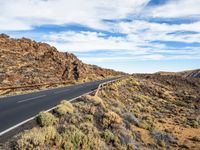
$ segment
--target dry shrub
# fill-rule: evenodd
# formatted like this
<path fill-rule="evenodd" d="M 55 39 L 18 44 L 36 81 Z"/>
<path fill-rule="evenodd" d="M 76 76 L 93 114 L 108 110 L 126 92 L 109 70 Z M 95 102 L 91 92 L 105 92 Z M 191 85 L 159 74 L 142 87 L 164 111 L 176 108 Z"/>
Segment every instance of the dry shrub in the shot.
<path fill-rule="evenodd" d="M 86 95 L 85 97 L 87 100 L 91 102 L 95 105 L 101 105 L 104 109 L 105 107 L 105 106 L 102 99 L 100 97 L 96 96 Z"/>
<path fill-rule="evenodd" d="M 88 122 L 89 122 L 93 123 L 94 122 L 94 118 L 93 115 L 87 114 L 89 115 L 85 115 L 84 119 Z"/>
<path fill-rule="evenodd" d="M 108 127 L 112 127 L 113 124 L 122 124 L 123 122 L 122 118 L 117 114 L 116 113 L 112 111 L 108 111 L 108 112 L 104 114 L 102 122 L 103 123 L 103 127 L 107 128 Z"/>
<path fill-rule="evenodd" d="M 61 135 L 63 136 L 65 144 L 64 142 L 64 145 L 65 149 L 69 149 L 67 148 L 72 149 L 70 148 L 75 149 L 82 149 L 82 147 L 84 143 L 83 138 L 84 140 L 85 136 L 82 131 L 77 128 L 74 126 L 69 126 L 69 127 L 65 129 L 65 130 Z"/>
<path fill-rule="evenodd" d="M 103 144 L 100 137 L 98 129 L 91 123 L 85 122 L 87 123 L 84 123 L 80 124 L 80 130 L 84 133 L 85 137 L 83 140 L 84 140 L 84 144 L 82 148 L 85 149 L 104 149 L 100 147 L 103 147 Z"/>
<path fill-rule="evenodd" d="M 35 147 L 40 147 L 44 145 L 45 141 L 45 136 L 41 133 L 39 129 L 35 128 L 33 128 L 33 129 L 27 132 L 25 132 L 20 139 L 20 140 L 17 141 L 16 149 L 33 149 Z"/>
<path fill-rule="evenodd" d="M 47 144 L 51 141 L 49 140 L 54 140 L 57 133 L 56 129 L 52 126 L 48 126 L 50 127 L 36 128 L 34 128 L 31 130 L 27 132 L 25 132 L 17 142 L 16 147 L 16 149 L 35 149 L 40 148 L 46 144 Z"/>
<path fill-rule="evenodd" d="M 43 127 L 44 126 L 49 126 L 54 124 L 54 122 L 55 124 L 57 120 L 51 113 L 47 112 L 40 112 L 37 118 L 37 121 L 39 125 Z"/>
<path fill-rule="evenodd" d="M 113 144 L 115 141 L 116 137 L 115 136 L 110 130 L 106 129 L 103 133 L 103 137 L 105 140 L 107 144 Z"/>
<path fill-rule="evenodd" d="M 44 136 L 45 134 L 45 140 L 47 141 L 55 139 L 55 137 L 57 133 L 56 129 L 52 126 L 48 126 L 50 127 L 45 127 L 41 129 L 41 131 L 43 134 Z"/>
<path fill-rule="evenodd" d="M 72 104 L 69 102 L 65 100 L 61 101 L 61 102 L 57 107 L 55 111 L 56 112 L 60 115 L 64 115 L 68 113 L 73 113 L 74 112 L 74 108 Z"/>
<path fill-rule="evenodd" d="M 102 147 L 106 145 L 101 141 L 101 139 L 99 133 L 99 132 L 96 127 L 95 127 L 90 123 L 83 123 L 81 124 L 80 125 L 80 129 L 73 125 L 69 125 L 68 127 L 65 127 L 61 133 L 62 138 L 63 136 L 63 141 L 64 149 L 68 150 L 69 149 L 73 149 L 71 150 L 78 149 L 88 150 L 91 149 L 105 149 Z"/>

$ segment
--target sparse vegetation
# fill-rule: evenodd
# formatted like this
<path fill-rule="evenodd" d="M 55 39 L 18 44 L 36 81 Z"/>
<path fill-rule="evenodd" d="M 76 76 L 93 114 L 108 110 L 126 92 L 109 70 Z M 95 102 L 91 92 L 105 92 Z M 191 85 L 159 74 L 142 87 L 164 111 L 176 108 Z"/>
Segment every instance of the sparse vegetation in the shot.
<path fill-rule="evenodd" d="M 61 102 L 57 107 L 55 110 L 55 112 L 56 112 L 60 115 L 64 115 L 68 113 L 73 113 L 74 112 L 74 108 L 72 104 L 69 102 L 65 100 L 61 101 Z"/>
<path fill-rule="evenodd" d="M 106 129 L 103 133 L 103 138 L 105 139 L 106 143 L 108 143 L 109 144 L 114 142 L 115 140 L 115 136 L 110 130 Z"/>
<path fill-rule="evenodd" d="M 104 114 L 102 122 L 103 126 L 103 127 L 108 128 L 109 128 L 116 124 L 122 124 L 123 122 L 122 118 L 117 114 L 116 113 L 112 111 L 109 111 Z"/>
<path fill-rule="evenodd" d="M 60 109 L 56 109 L 54 114 L 49 115 L 52 117 L 53 115 L 58 116 L 57 123 L 46 123 L 49 125 L 43 125 L 40 123 L 41 128 L 37 127 L 20 135 L 16 145 L 20 149 L 49 149 L 50 146 L 53 149 L 86 149 L 105 150 L 114 149 L 118 150 L 147 149 L 200 149 L 199 134 L 200 136 L 199 114 L 200 106 L 198 102 L 200 85 L 195 88 L 191 82 L 193 81 L 187 82 L 181 78 L 175 77 L 152 75 L 137 75 L 106 86 L 99 91 L 98 97 L 92 96 L 84 96 L 72 104 L 64 101 L 59 106 L 65 107 L 64 111 L 57 111 Z M 187 107 L 183 106 L 187 103 Z"/>
<path fill-rule="evenodd" d="M 21 140 L 20 138 L 17 142 L 16 149 L 35 149 L 42 148 L 44 146 L 45 142 L 49 142 L 49 141 L 54 139 L 56 135 L 56 129 L 52 126 L 47 126 L 49 127 L 38 128 L 34 128 L 31 130 L 26 132 L 22 135 Z"/>
<path fill-rule="evenodd" d="M 40 112 L 37 118 L 37 121 L 39 125 L 43 127 L 44 126 L 48 126 L 53 125 L 56 121 L 57 120 L 51 113 L 47 112 Z"/>

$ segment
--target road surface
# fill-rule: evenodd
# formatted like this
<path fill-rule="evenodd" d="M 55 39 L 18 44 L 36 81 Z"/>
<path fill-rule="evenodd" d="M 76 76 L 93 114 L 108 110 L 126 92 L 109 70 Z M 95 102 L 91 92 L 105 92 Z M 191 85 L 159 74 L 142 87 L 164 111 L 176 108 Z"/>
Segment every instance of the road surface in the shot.
<path fill-rule="evenodd" d="M 117 79 L 118 78 L 110 78 L 112 79 L 107 79 L 93 82 L 89 82 L 81 84 L 70 86 L 42 91 L 27 94 L 8 97 L 0 98 L 0 136 L 9 131 L 13 129 L 23 123 L 29 120 L 35 116 L 41 111 L 45 111 L 50 109 L 56 106 L 60 101 L 65 99 L 68 100 L 78 97 L 84 94 L 92 91 L 96 89 L 97 89 L 98 85 L 105 82 L 110 81 Z"/>

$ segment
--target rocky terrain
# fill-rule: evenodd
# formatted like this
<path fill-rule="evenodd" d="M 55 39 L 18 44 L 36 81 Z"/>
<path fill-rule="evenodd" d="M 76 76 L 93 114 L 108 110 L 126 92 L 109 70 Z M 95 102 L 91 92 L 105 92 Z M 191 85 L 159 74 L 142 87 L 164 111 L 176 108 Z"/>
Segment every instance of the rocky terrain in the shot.
<path fill-rule="evenodd" d="M 195 69 L 197 70 L 192 70 L 177 72 L 158 72 L 154 74 L 165 75 L 170 75 L 181 76 L 185 78 L 200 78 L 200 69 Z"/>
<path fill-rule="evenodd" d="M 72 82 L 81 82 L 101 79 L 103 78 L 107 78 L 111 76 L 115 76 L 123 74 L 123 73 L 108 69 L 104 69 L 97 66 L 85 64 L 78 59 L 74 54 L 58 52 L 56 48 L 49 45 L 45 43 L 39 43 L 26 38 L 18 39 L 14 39 L 4 34 L 0 34 L 0 88 L 9 87 L 23 86 L 28 85 L 34 85 L 41 84 L 63 82 L 67 81 Z M 0 95 L 4 94 L 8 94 L 14 90 L 6 89 L 8 90 L 0 90 Z M 16 89 L 15 91 L 20 91 L 23 89 Z M 33 87 L 32 90 L 36 88 Z"/>
<path fill-rule="evenodd" d="M 196 70 L 185 71 L 178 73 L 182 76 L 185 77 L 189 77 L 200 78 L 200 69 L 196 69 Z"/>
<path fill-rule="evenodd" d="M 165 149 L 170 150 L 199 150 L 200 148 L 200 80 L 195 78 L 184 78 L 180 76 L 166 75 L 165 76 L 159 75 L 138 74 L 132 76 L 105 86 L 99 91 L 98 95 L 94 96 L 88 95 L 80 98 L 72 104 L 66 101 L 62 101 L 54 111 L 50 113 L 41 112 L 37 119 L 38 126 L 17 135 L 7 142 L 3 147 L 7 149 L 30 149 L 71 150 L 76 149 L 113 150 L 157 150 L 161 150 Z"/>

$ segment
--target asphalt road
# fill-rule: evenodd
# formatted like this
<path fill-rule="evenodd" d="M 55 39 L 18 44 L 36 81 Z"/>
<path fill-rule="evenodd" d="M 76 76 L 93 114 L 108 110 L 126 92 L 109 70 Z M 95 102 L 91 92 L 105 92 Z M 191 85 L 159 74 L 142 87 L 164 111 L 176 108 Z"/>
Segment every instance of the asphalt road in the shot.
<path fill-rule="evenodd" d="M 81 84 L 70 86 L 42 91 L 32 93 L 28 94 L 14 96 L 8 97 L 0 98 L 0 137 L 5 131 L 9 130 L 19 124 L 32 117 L 33 117 L 38 114 L 38 112 L 47 110 L 52 108 L 56 106 L 60 101 L 65 99 L 68 100 L 78 97 L 84 94 L 92 91 L 96 89 L 97 89 L 98 85 L 105 82 L 114 80 L 117 78 L 110 78 L 112 79 L 107 79 L 93 82 L 89 82 Z"/>

